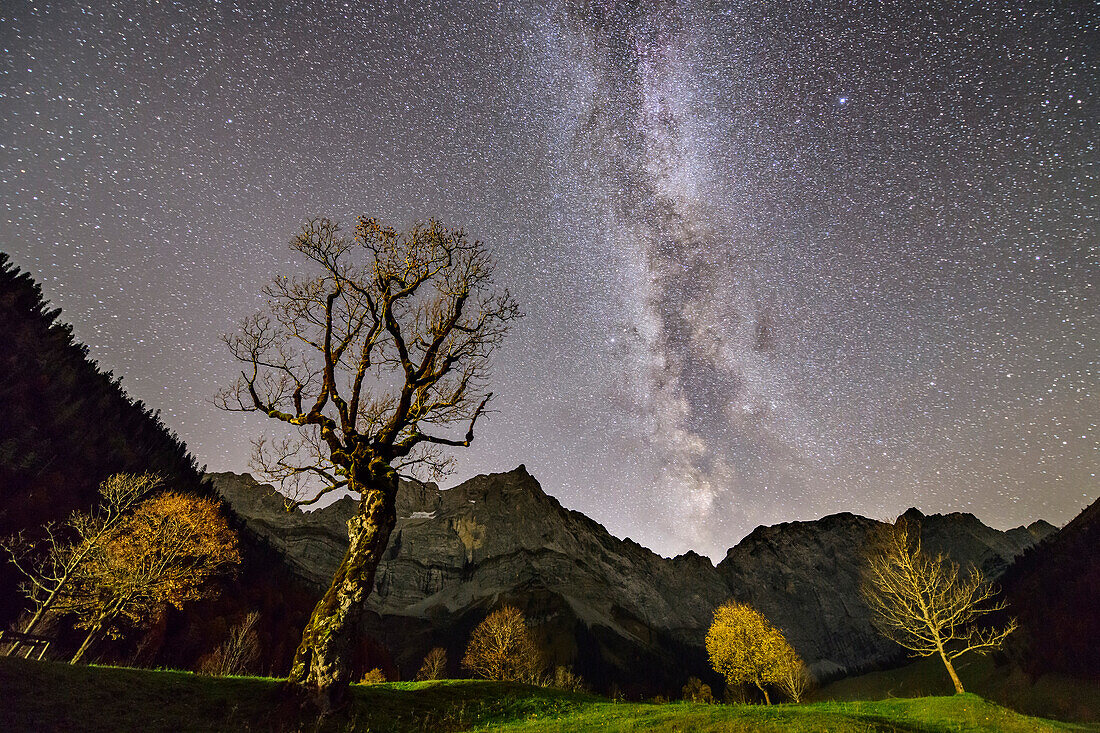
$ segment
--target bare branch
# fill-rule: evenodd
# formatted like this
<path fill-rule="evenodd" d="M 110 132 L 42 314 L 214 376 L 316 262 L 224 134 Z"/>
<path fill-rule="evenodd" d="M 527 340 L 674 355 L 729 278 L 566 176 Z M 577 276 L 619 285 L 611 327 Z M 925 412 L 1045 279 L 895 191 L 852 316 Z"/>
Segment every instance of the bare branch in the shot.
<path fill-rule="evenodd" d="M 984 629 L 977 625 L 985 614 L 1005 609 L 1004 603 L 994 600 L 998 590 L 975 567 L 967 575 L 961 578 L 959 566 L 942 554 L 932 558 L 921 550 L 919 527 L 900 518 L 895 525 L 885 525 L 872 540 L 863 576 L 861 592 L 872 613 L 872 621 L 882 634 L 910 651 L 915 656 L 940 655 L 958 692 L 964 690 L 950 661 L 970 651 L 985 653 L 1001 646 L 1006 637 L 1017 628 L 1014 619 L 1003 629 Z"/>
<path fill-rule="evenodd" d="M 443 475 L 454 462 L 438 448 L 471 445 L 474 427 L 488 403 L 489 363 L 520 309 L 506 290 L 494 288 L 492 260 L 482 242 L 470 241 L 462 230 L 445 228 L 433 220 L 402 233 L 367 218 L 360 219 L 352 237 L 344 236 L 337 223 L 320 217 L 306 222 L 291 244 L 313 270 L 298 277 L 277 277 L 263 290 L 269 302 L 265 311 L 245 319 L 237 333 L 224 338 L 231 355 L 243 364 L 241 376 L 214 399 L 219 408 L 234 411 L 257 412 L 293 427 L 293 439 L 263 439 L 254 444 L 253 467 L 258 474 L 278 482 L 294 507 L 313 502 L 335 487 L 361 492 L 362 469 L 376 459 L 400 469 Z M 467 423 L 466 439 L 447 438 L 446 427 Z M 427 425 L 444 431 L 425 431 Z"/>
<path fill-rule="evenodd" d="M 418 431 L 414 432 L 399 445 L 398 449 L 405 452 L 398 455 L 405 454 L 421 441 L 439 445 L 468 447 L 474 439 L 474 430 L 477 419 L 484 413 L 486 406 L 493 394 L 489 392 L 480 403 L 471 418 L 465 438 L 461 440 L 457 440 L 436 436 L 429 435 Z"/>

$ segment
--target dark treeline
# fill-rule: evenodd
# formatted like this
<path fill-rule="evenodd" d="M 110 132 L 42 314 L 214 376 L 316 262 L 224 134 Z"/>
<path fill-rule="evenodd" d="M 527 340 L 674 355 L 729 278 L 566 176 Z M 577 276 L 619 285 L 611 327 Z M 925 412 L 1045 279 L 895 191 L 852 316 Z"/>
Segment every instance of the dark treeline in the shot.
<path fill-rule="evenodd" d="M 1008 614 L 1018 617 L 1021 629 L 1009 640 L 1007 651 L 1023 668 L 1034 674 L 1055 673 L 1100 679 L 1100 573 L 1100 501 L 1095 501 L 1058 533 L 1030 549 L 1011 566 L 1000 581 L 1009 604 Z"/>
<path fill-rule="evenodd" d="M 182 442 L 162 424 L 156 412 L 128 397 L 117 378 L 88 358 L 88 348 L 74 339 L 71 325 L 59 321 L 60 308 L 51 308 L 33 277 L 12 264 L 7 254 L 0 252 L 0 330 L 4 341 L 0 353 L 0 403 L 5 418 L 0 422 L 0 535 L 26 530 L 32 534 L 47 521 L 61 521 L 74 510 L 87 510 L 96 502 L 96 486 L 113 473 L 154 471 L 163 475 L 171 487 L 187 491 L 200 491 L 201 472 Z M 22 606 L 13 569 L 6 562 L 0 570 L 0 622 L 9 622 Z"/>
<path fill-rule="evenodd" d="M 194 490 L 202 480 L 201 471 L 179 438 L 162 424 L 157 413 L 126 395 L 118 378 L 88 358 L 88 348 L 74 340 L 71 326 L 59 320 L 60 309 L 50 307 L 37 283 L 0 252 L 0 331 L 5 345 L 0 350 L 0 400 L 5 418 L 0 424 L 0 532 L 6 533 L 42 524 L 76 509 L 88 509 L 95 500 L 96 486 L 113 472 L 160 472 L 174 488 Z"/>
<path fill-rule="evenodd" d="M 162 423 L 156 411 L 125 394 L 119 377 L 101 370 L 88 355 L 88 348 L 75 340 L 71 326 L 60 320 L 61 309 L 50 307 L 37 282 L 0 251 L 0 404 L 4 417 L 0 424 L 0 536 L 24 530 L 33 537 L 46 521 L 62 522 L 75 510 L 90 510 L 97 500 L 97 485 L 113 473 L 158 472 L 170 488 L 207 497 L 214 491 L 182 441 Z M 244 531 L 240 520 L 230 513 L 229 522 L 241 535 L 242 562 L 239 575 L 217 599 L 194 604 L 185 614 L 170 609 L 145 637 L 99 651 L 110 660 L 191 667 L 222 640 L 227 628 L 253 609 L 261 612 L 260 636 L 265 640 L 262 671 L 280 671 L 287 666 L 315 592 L 304 588 L 279 567 L 274 553 Z M 27 606 L 18 588 L 19 576 L 4 556 L 0 558 L 0 626 L 7 627 Z"/>

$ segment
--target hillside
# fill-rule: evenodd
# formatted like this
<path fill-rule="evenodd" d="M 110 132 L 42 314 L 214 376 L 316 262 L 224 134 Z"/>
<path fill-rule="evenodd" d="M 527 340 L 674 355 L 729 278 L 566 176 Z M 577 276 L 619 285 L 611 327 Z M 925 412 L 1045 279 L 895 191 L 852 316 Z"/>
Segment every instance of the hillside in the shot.
<path fill-rule="evenodd" d="M 1021 632 L 1009 640 L 1008 652 L 1017 663 L 1031 674 L 1058 673 L 1100 680 L 1100 574 L 1100 501 L 1094 501 L 1059 532 L 1028 551 L 1005 573 L 1001 583 L 1010 605 L 1009 612 L 1019 618 Z"/>
<path fill-rule="evenodd" d="M 126 394 L 118 377 L 103 371 L 88 356 L 88 348 L 75 340 L 70 326 L 60 320 L 60 309 L 50 307 L 34 278 L 13 265 L 6 254 L 0 252 L 0 332 L 5 336 L 0 353 L 0 403 L 5 417 L 0 423 L 0 536 L 26 529 L 34 533 L 44 522 L 61 520 L 76 509 L 88 509 L 95 500 L 97 484 L 115 472 L 161 472 L 175 488 L 195 491 L 201 482 L 201 472 L 184 445 L 160 420 L 157 412 Z M 4 556 L 0 561 L 0 624 L 7 624 L 19 610 L 20 597 L 15 590 L 16 575 Z"/>
<path fill-rule="evenodd" d="M 998 665 L 992 658 L 970 655 L 957 661 L 957 669 L 965 681 L 967 690 L 995 703 L 1029 715 L 1095 724 L 1100 723 L 1100 687 L 1092 681 L 1055 674 L 1046 674 L 1036 677 Z M 923 658 L 897 667 L 844 678 L 826 685 L 809 696 L 811 701 L 867 701 L 949 695 L 954 692 L 941 660 L 934 658 Z"/>
<path fill-rule="evenodd" d="M 583 514 L 565 509 L 522 466 L 509 473 L 479 476 L 443 492 L 433 485 L 403 483 L 398 496 L 398 522 L 380 568 L 363 626 L 364 634 L 380 641 L 393 656 L 394 668 L 407 680 L 431 645 L 445 646 L 451 659 L 459 659 L 470 629 L 495 607 L 506 602 L 519 606 L 536 625 L 554 664 L 570 665 L 601 690 L 613 684 L 633 695 L 676 692 L 690 673 L 716 683 L 701 644 L 715 607 L 730 597 L 751 601 L 780 627 L 818 675 L 828 677 L 897 660 L 899 652 L 873 629 L 857 591 L 861 545 L 878 522 L 849 514 L 759 528 L 737 544 L 717 566 L 695 553 L 665 559 L 630 540 L 617 538 Z M 355 506 L 348 498 L 311 513 L 286 512 L 279 497 L 246 475 L 212 474 L 213 483 L 254 532 L 284 554 L 294 571 L 318 588 L 327 584 L 346 546 L 345 523 Z M 958 562 L 978 564 L 995 576 L 1019 554 L 1056 529 L 1043 522 L 1007 532 L 991 529 L 969 514 L 921 516 L 928 549 L 948 551 Z"/>
<path fill-rule="evenodd" d="M 0 333 L 5 334 L 0 354 L 0 402 L 6 418 L 0 422 L 0 536 L 23 530 L 31 537 L 39 536 L 43 523 L 64 521 L 74 510 L 89 510 L 97 499 L 97 485 L 114 472 L 159 472 L 172 489 L 207 496 L 213 491 L 185 446 L 160 420 L 156 411 L 126 394 L 119 377 L 101 370 L 61 317 L 60 309 L 50 308 L 38 284 L 0 252 Z M 313 591 L 286 570 L 265 544 L 246 535 L 238 577 L 228 580 L 219 599 L 191 604 L 183 613 L 170 609 L 145 635 L 135 635 L 121 643 L 105 643 L 92 650 L 103 658 L 150 664 L 190 666 L 220 643 L 229 627 L 252 609 L 260 609 L 264 655 L 260 669 L 286 667 L 298 642 L 301 628 L 314 602 Z M 19 578 L 5 553 L 0 553 L 0 625 L 7 627 L 24 608 L 24 599 L 17 589 Z M 62 629 L 55 649 L 62 654 L 69 640 Z"/>
<path fill-rule="evenodd" d="M 357 730 L 440 733 L 465 730 L 562 731 L 688 730 L 695 731 L 833 731 L 837 733 L 880 731 L 938 733 L 952 731 L 1028 732 L 1087 731 L 1097 729 L 1024 716 L 1001 708 L 974 695 L 852 703 L 822 703 L 792 706 L 618 703 L 594 696 L 512 684 L 478 681 L 449 681 L 353 686 L 350 704 L 320 723 L 309 706 L 287 694 L 278 680 L 255 678 L 216 679 L 175 672 L 110 668 L 82 667 L 0 658 L 0 686 L 5 692 L 5 704 L 0 707 L 0 728 L 10 731 L 78 729 L 92 733 L 122 730 L 189 732 L 235 730 L 264 731 L 332 731 Z"/>

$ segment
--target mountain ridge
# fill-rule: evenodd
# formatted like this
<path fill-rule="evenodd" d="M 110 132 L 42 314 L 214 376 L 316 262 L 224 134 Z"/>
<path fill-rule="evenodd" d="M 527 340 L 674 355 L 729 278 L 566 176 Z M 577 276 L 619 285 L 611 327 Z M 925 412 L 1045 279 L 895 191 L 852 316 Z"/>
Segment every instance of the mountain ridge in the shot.
<path fill-rule="evenodd" d="M 976 521 L 986 528 L 1000 533 L 1009 534 L 1025 532 L 1037 540 L 1041 540 L 1060 530 L 1060 527 L 1040 518 L 1029 523 L 1002 530 L 984 524 L 981 519 L 971 512 L 946 512 L 926 514 L 914 506 L 898 515 L 923 519 Z M 555 504 L 560 510 L 576 516 L 614 539 L 643 549 L 661 559 L 669 561 L 678 561 L 688 558 L 701 558 L 715 567 L 722 561 L 716 562 L 708 556 L 691 548 L 674 555 L 663 555 L 628 536 L 619 537 L 603 524 L 580 511 L 565 506 L 554 496 L 543 489 L 536 479 L 535 483 L 540 493 Z M 476 475 L 450 488 L 439 488 L 435 482 L 417 482 L 401 479 L 402 492 L 410 491 L 414 487 L 433 490 L 440 493 L 452 492 L 469 483 L 483 480 L 495 476 L 505 476 L 518 473 L 534 478 L 526 468 L 525 464 L 521 464 L 509 471 Z M 790 520 L 769 525 L 758 525 L 728 549 L 727 553 L 756 533 L 765 530 L 786 528 L 795 525 L 814 525 L 845 516 L 867 519 L 872 519 L 849 511 L 839 511 L 811 520 Z M 230 476 L 254 482 L 258 485 L 269 489 L 270 496 L 282 503 L 281 494 L 270 484 L 262 484 L 248 472 L 207 472 L 206 477 Z M 307 511 L 299 510 L 302 515 L 308 516 L 327 511 L 337 505 L 350 507 L 356 503 L 351 496 L 344 496 L 329 504 Z"/>
<path fill-rule="evenodd" d="M 434 485 L 402 482 L 397 499 L 398 521 L 378 571 L 375 591 L 368 600 L 362 630 L 388 647 L 403 674 L 410 674 L 430 645 L 444 645 L 453 659 L 460 658 L 467 633 L 487 612 L 506 602 L 520 606 L 535 624 L 554 664 L 571 664 L 593 682 L 652 684 L 655 669 L 658 687 L 682 684 L 688 674 L 708 674 L 702 642 L 715 607 L 730 598 L 751 602 L 779 626 L 818 675 L 826 677 L 892 661 L 899 651 L 875 632 L 857 593 L 861 545 L 879 522 L 844 511 L 815 520 L 759 527 L 732 547 L 718 564 L 692 550 L 668 559 L 628 538 L 618 538 L 583 513 L 565 508 L 522 465 L 513 471 L 474 477 L 446 491 Z M 313 512 L 286 512 L 282 499 L 248 475 L 210 474 L 215 486 L 247 524 L 286 556 L 290 566 L 318 588 L 326 587 L 347 543 L 343 527 L 356 505 L 349 497 Z M 975 563 L 995 575 L 1054 526 L 1039 523 L 1005 532 L 987 527 L 970 514 L 920 516 L 928 549 L 946 551 L 962 564 Z"/>

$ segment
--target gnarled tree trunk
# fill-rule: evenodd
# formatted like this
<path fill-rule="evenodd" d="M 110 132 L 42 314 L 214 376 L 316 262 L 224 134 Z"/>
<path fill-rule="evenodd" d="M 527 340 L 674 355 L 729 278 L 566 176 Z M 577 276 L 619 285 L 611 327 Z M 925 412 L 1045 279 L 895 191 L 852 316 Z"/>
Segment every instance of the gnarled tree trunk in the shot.
<path fill-rule="evenodd" d="M 361 500 L 357 514 L 348 520 L 349 547 L 334 576 L 331 586 L 316 606 L 305 629 L 288 678 L 290 682 L 320 689 L 328 689 L 345 686 L 351 682 L 350 655 L 363 603 L 372 591 L 377 567 L 396 522 L 397 475 L 392 468 L 387 466 L 372 471 L 368 481 L 360 489 Z"/>

